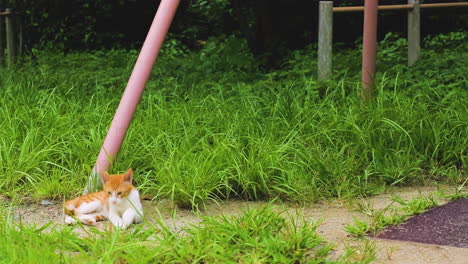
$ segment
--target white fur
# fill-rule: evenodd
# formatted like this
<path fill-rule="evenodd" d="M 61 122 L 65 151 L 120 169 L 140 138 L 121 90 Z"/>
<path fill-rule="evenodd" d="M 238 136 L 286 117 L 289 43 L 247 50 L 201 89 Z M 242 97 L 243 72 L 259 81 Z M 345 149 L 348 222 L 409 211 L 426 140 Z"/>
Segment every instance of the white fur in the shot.
<path fill-rule="evenodd" d="M 76 214 L 89 214 L 103 209 L 103 205 L 100 200 L 96 200 L 98 201 L 95 201 L 87 203 L 85 202 L 80 205 L 76 210 Z"/>
<path fill-rule="evenodd" d="M 133 223 L 138 223 L 142 221 L 143 213 L 142 207 L 140 199 L 139 193 L 136 189 L 132 189 L 127 197 L 123 199 L 118 197 L 114 192 L 109 198 L 109 211 L 108 218 L 114 226 L 119 227 L 125 229 Z"/>
<path fill-rule="evenodd" d="M 65 218 L 65 223 L 68 224 L 74 224 L 77 222 L 76 218 L 77 219 L 82 223 L 88 225 L 92 225 L 96 224 L 96 220 L 95 220 L 97 215 L 101 215 L 105 217 L 107 217 L 107 213 L 101 201 L 95 201 L 87 203 L 83 203 L 75 210 L 75 214 L 76 219 L 72 217 L 67 215 Z M 66 208 L 70 210 L 74 208 Z"/>

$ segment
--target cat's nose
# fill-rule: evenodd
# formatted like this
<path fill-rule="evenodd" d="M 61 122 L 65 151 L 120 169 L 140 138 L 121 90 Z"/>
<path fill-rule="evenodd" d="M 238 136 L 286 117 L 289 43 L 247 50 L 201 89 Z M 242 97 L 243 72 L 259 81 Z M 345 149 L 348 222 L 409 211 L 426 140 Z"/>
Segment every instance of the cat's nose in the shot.
<path fill-rule="evenodd" d="M 112 204 L 115 204 L 113 205 L 117 204 L 117 201 L 113 200 L 115 201 L 112 201 Z"/>

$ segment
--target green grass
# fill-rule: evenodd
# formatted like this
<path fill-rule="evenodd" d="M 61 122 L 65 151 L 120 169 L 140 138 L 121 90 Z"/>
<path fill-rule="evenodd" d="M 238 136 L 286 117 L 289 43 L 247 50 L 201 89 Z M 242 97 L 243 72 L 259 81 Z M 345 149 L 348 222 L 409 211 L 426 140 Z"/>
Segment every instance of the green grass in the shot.
<path fill-rule="evenodd" d="M 147 221 L 133 229 L 123 232 L 112 232 L 100 231 L 94 228 L 84 229 L 86 233 L 79 235 L 70 227 L 46 225 L 40 227 L 14 224 L 9 208 L 0 209 L 0 263 L 368 263 L 376 257 L 372 247 L 366 249 L 364 256 L 357 248 L 348 247 L 342 256 L 329 257 L 333 246 L 322 239 L 316 232 L 318 222 L 305 222 L 299 214 L 285 214 L 273 210 L 269 205 L 261 209 L 250 209 L 235 217 L 205 217 L 200 225 L 187 227 L 183 233 L 171 231 L 166 225 L 160 222 L 152 224 Z"/>
<path fill-rule="evenodd" d="M 427 40 L 421 59 L 413 69 L 405 67 L 404 42 L 385 40 L 380 47 L 375 102 L 367 107 L 359 102 L 359 50 L 342 51 L 334 56 L 334 79 L 323 83 L 316 80 L 315 49 L 311 48 L 293 53 L 285 69 L 269 73 L 262 73 L 246 50 L 244 43 L 234 38 L 212 41 L 200 51 L 175 57 L 164 50 L 154 70 L 113 171 L 121 171 L 132 166 L 137 172 L 136 183 L 145 195 L 171 199 L 180 207 L 200 207 L 208 200 L 236 198 L 254 200 L 279 199 L 302 202 L 334 197 L 346 198 L 377 193 L 391 185 L 405 185 L 436 181 L 460 184 L 466 179 L 468 132 L 467 49 L 466 34 L 460 33 L 441 47 L 442 37 Z M 29 196 L 35 199 L 69 197 L 80 193 L 86 182 L 135 60 L 136 51 L 116 50 L 72 53 L 65 55 L 49 50 L 37 50 L 14 69 L 0 69 L 0 191 L 7 195 Z"/>

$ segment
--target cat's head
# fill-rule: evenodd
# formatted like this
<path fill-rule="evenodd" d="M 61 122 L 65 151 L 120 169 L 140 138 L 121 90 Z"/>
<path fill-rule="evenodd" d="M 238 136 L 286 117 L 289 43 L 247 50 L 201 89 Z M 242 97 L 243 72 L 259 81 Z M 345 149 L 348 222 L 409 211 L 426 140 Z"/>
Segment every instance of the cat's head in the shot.
<path fill-rule="evenodd" d="M 109 196 L 109 200 L 108 200 L 110 204 L 116 205 L 122 202 L 130 193 L 134 188 L 132 182 L 133 171 L 130 167 L 125 173 L 121 174 L 117 174 L 111 175 L 106 172 L 101 172 L 101 177 L 103 181 L 104 190 Z"/>

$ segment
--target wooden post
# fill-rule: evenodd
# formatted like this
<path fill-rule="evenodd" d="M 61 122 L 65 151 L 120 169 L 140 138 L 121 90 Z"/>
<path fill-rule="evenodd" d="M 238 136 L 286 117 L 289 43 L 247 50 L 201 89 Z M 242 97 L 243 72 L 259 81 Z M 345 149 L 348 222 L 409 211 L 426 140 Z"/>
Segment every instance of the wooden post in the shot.
<path fill-rule="evenodd" d="M 373 95 L 376 64 L 377 36 L 377 29 L 378 7 L 378 0 L 365 0 L 364 15 L 363 40 L 362 65 L 362 81 L 361 98 L 362 102 L 367 103 L 371 101 Z"/>
<path fill-rule="evenodd" d="M 4 16 L 0 16 L 0 66 L 4 65 L 5 59 L 5 31 Z M 3 10 L 1 8 L 2 1 L 0 0 L 0 14 Z"/>
<path fill-rule="evenodd" d="M 15 49 L 15 44 L 14 23 L 14 18 L 12 14 L 6 16 L 6 31 L 7 60 L 7 64 L 10 68 L 14 63 L 16 54 Z M 12 13 L 14 11 L 10 8 L 6 8 L 6 12 Z"/>
<path fill-rule="evenodd" d="M 14 19 L 15 29 L 16 27 L 17 32 L 15 32 L 17 42 L 16 45 L 17 45 L 16 48 L 17 55 L 21 55 L 23 51 L 22 45 L 23 47 L 23 27 L 21 15 L 17 14 L 14 16 L 15 21 Z"/>
<path fill-rule="evenodd" d="M 319 25 L 318 48 L 318 80 L 325 80 L 330 78 L 332 69 L 332 42 L 333 20 L 333 1 L 320 1 L 319 8 Z"/>
<path fill-rule="evenodd" d="M 413 66 L 418 59 L 420 55 L 420 9 L 419 0 L 408 0 L 408 4 L 414 4 L 414 8 L 408 11 L 408 66 Z"/>

